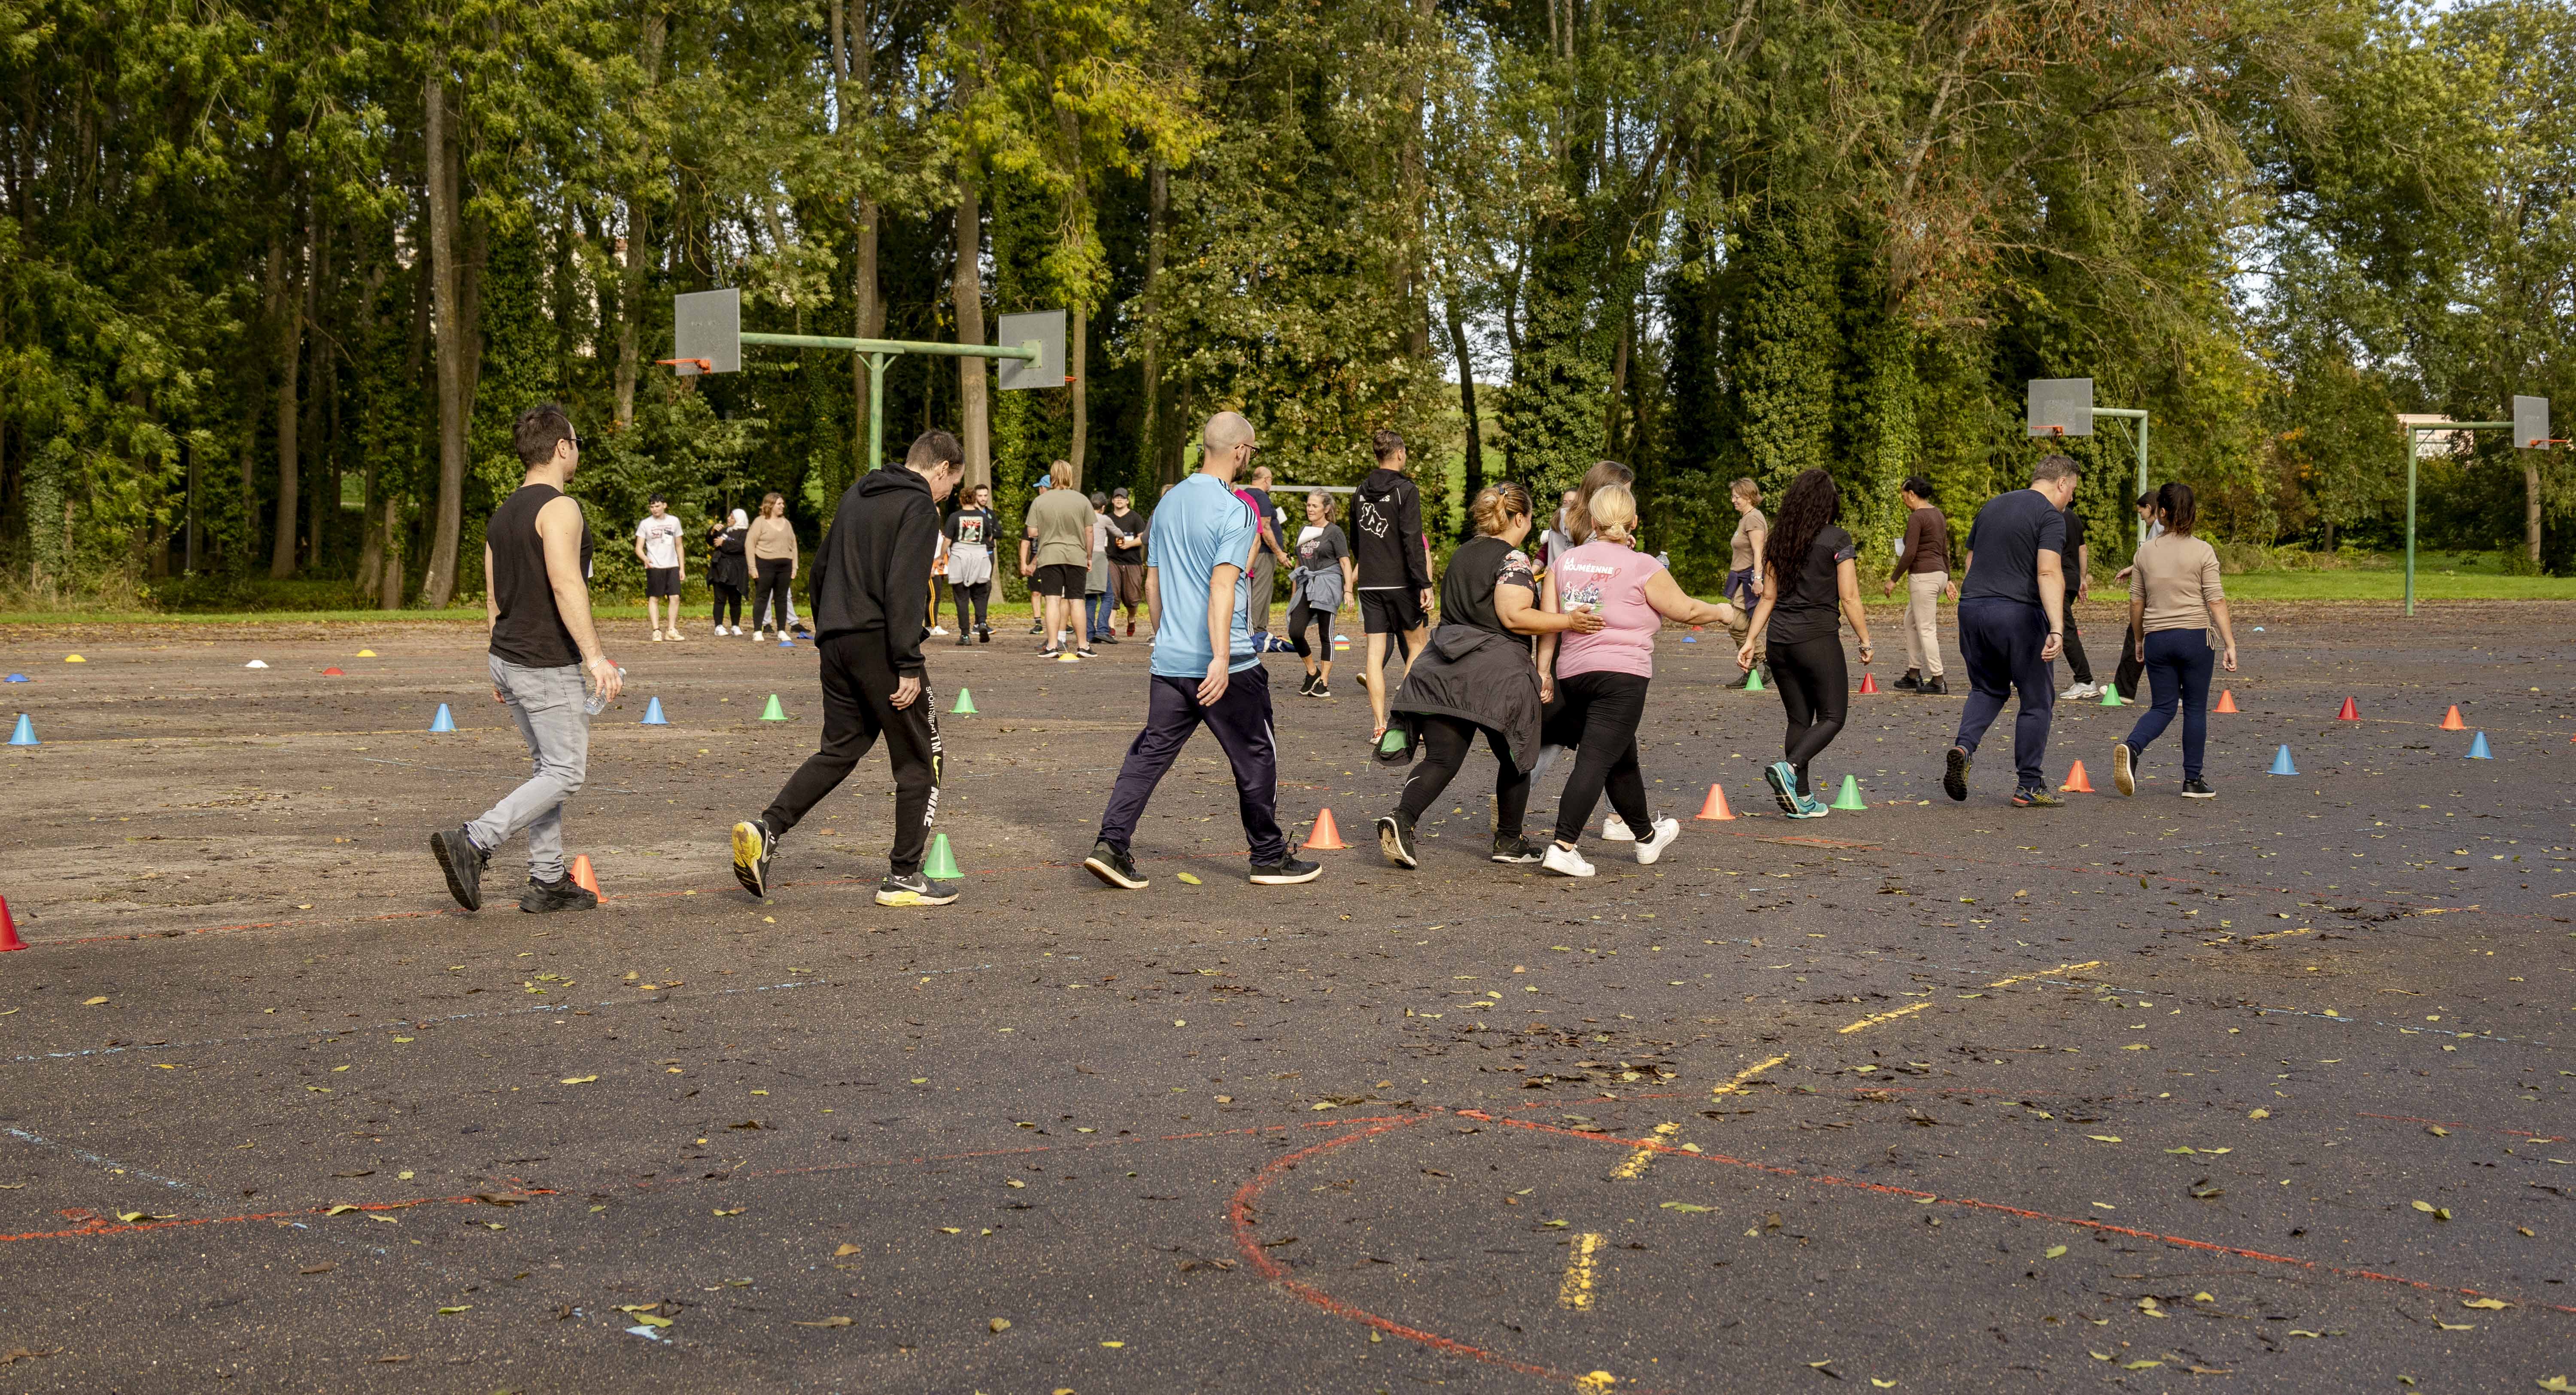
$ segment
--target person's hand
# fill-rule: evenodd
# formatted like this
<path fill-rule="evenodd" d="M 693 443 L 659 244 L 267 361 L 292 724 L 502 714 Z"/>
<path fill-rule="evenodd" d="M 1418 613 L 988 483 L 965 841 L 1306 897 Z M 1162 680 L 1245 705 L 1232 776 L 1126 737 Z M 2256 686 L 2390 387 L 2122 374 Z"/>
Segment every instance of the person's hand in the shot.
<path fill-rule="evenodd" d="M 1872 664 L 1874 659 L 1874 645 L 1869 641 L 1865 639 L 1858 645 L 1858 653 L 1863 665 L 1868 666 Z"/>
<path fill-rule="evenodd" d="M 1203 706 L 1212 706 L 1221 700 L 1227 691 L 1230 681 L 1228 666 L 1229 654 L 1220 654 L 1211 660 L 1206 675 L 1197 688 L 1198 699 Z"/>
<path fill-rule="evenodd" d="M 622 671 L 603 653 L 590 661 L 588 667 L 596 681 L 597 691 L 603 704 L 615 702 L 622 691 Z"/>
<path fill-rule="evenodd" d="M 919 697 L 922 687 L 922 678 L 918 675 L 906 675 L 899 680 L 897 687 L 890 696 L 891 705 L 897 709 L 907 708 Z"/>
<path fill-rule="evenodd" d="M 1554 683 L 1552 674 L 1542 671 L 1538 676 L 1540 696 L 1543 704 L 1553 701 L 1554 693 Z"/>
<path fill-rule="evenodd" d="M 1749 671 L 1754 667 L 1755 659 L 1755 645 L 1749 640 L 1739 648 L 1736 656 L 1740 670 Z"/>
<path fill-rule="evenodd" d="M 2231 642 L 2225 646 L 2222 657 L 2222 664 L 2225 670 L 2230 673 L 2236 672 L 2238 668 L 2238 655 L 2235 643 Z"/>
<path fill-rule="evenodd" d="M 1946 598 L 1955 602 L 1958 595 L 1958 589 L 1955 582 L 1945 582 L 1944 591 Z"/>
<path fill-rule="evenodd" d="M 1892 577 L 1884 582 L 1882 590 L 1882 596 L 1891 596 L 1894 590 L 1895 582 Z"/>
<path fill-rule="evenodd" d="M 2043 661 L 2053 661 L 2061 655 L 2063 642 L 2061 633 L 2052 632 L 2046 637 L 2041 654 Z"/>
<path fill-rule="evenodd" d="M 1587 609 L 1577 609 L 1566 613 L 1568 621 L 1568 630 L 1573 633 L 1586 634 L 1596 633 L 1604 628 L 1605 623 L 1600 615 Z"/>
<path fill-rule="evenodd" d="M 1421 610 L 1427 615 L 1433 610 L 1433 589 L 1425 587 L 1419 593 L 1419 601 Z"/>
<path fill-rule="evenodd" d="M 493 701 L 497 704 L 506 704 L 507 699 L 502 689 L 496 686 L 492 689 Z"/>
<path fill-rule="evenodd" d="M 2143 636 L 2140 636 L 2133 646 L 2133 657 L 2135 661 L 2141 664 L 2145 663 Z"/>
<path fill-rule="evenodd" d="M 2122 568 L 2115 573 L 2114 579 L 2118 581 L 2125 581 L 2130 578 L 2134 570 L 2134 566 Z"/>

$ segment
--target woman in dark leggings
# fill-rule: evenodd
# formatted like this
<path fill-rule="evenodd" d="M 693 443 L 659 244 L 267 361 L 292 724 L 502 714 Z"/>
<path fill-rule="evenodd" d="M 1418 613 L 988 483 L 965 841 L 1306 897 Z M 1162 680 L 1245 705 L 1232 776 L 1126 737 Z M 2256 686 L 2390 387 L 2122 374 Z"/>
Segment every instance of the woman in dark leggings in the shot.
<path fill-rule="evenodd" d="M 1389 700 L 1392 722 L 1419 736 L 1424 755 L 1407 780 L 1397 812 L 1376 819 L 1382 853 L 1396 866 L 1417 866 L 1416 825 L 1461 769 L 1480 731 L 1498 762 L 1491 861 L 1512 864 L 1536 863 L 1542 855 L 1528 844 L 1522 830 L 1536 756 L 1546 682 L 1523 636 L 1600 628 L 1599 617 L 1542 612 L 1531 568 L 1519 545 L 1529 532 L 1534 507 L 1527 489 L 1515 482 L 1482 489 L 1469 510 L 1479 535 L 1454 551 L 1440 588 L 1439 624 Z"/>
<path fill-rule="evenodd" d="M 1291 554 L 1297 559 L 1289 580 L 1291 601 L 1287 616 L 1287 634 L 1292 647 L 1303 663 L 1306 672 L 1299 691 L 1301 695 L 1328 698 L 1334 620 L 1345 598 L 1353 594 L 1354 560 L 1347 537 L 1335 522 L 1333 497 L 1319 489 L 1309 492 L 1305 507 L 1306 525 L 1300 530 Z M 1311 625 L 1317 633 L 1311 646 L 1306 635 Z"/>
<path fill-rule="evenodd" d="M 1865 666 L 1875 657 L 1858 588 L 1854 539 L 1838 525 L 1839 493 L 1828 473 L 1810 468 L 1792 482 L 1773 521 L 1760 562 L 1764 574 L 1761 595 L 1738 660 L 1748 665 L 1767 637 L 1767 656 L 1788 718 L 1783 760 L 1766 767 L 1765 775 L 1783 811 L 1795 818 L 1825 817 L 1829 808 L 1810 779 L 1809 763 L 1837 737 L 1848 714 L 1849 681 L 1837 620 L 1847 616 L 1859 641 L 1858 652 Z"/>

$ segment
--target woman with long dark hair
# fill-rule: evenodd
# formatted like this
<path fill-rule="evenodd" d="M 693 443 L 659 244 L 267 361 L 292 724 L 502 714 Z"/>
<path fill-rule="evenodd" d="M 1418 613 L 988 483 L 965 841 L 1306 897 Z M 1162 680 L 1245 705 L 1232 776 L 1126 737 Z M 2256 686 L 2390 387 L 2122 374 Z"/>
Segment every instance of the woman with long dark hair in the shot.
<path fill-rule="evenodd" d="M 2166 729 L 2179 702 L 2184 715 L 2182 795 L 2187 798 L 2215 798 L 2215 792 L 2202 778 L 2208 694 L 2214 659 L 2232 674 L 2238 667 L 2237 649 L 2214 548 L 2194 535 L 2197 502 L 2189 485 L 2165 483 L 2157 493 L 2154 510 L 2164 530 L 2136 549 L 2130 576 L 2130 626 L 2134 657 L 2143 664 L 2153 701 L 2112 755 L 2115 784 L 2122 796 L 2135 795 L 2135 766 L 2145 747 Z M 2213 629 L 2225 647 L 2214 656 L 2210 640 Z"/>
<path fill-rule="evenodd" d="M 1438 626 L 1390 699 L 1390 718 L 1419 738 L 1424 754 L 1406 781 L 1398 810 L 1376 820 L 1381 850 L 1390 862 L 1407 868 L 1417 866 L 1416 824 L 1460 770 L 1479 731 L 1498 762 L 1490 859 L 1507 865 L 1537 862 L 1543 855 L 1522 836 L 1549 677 L 1533 660 L 1525 636 L 1600 629 L 1599 616 L 1558 614 L 1541 609 L 1528 558 L 1518 549 L 1530 530 L 1534 505 L 1525 486 L 1507 481 L 1481 490 L 1469 509 L 1479 536 L 1457 547 L 1442 580 Z"/>
<path fill-rule="evenodd" d="M 1615 461 L 1601 460 L 1590 468 L 1574 488 L 1572 501 L 1563 509 L 1563 526 L 1572 546 L 1578 546 L 1590 541 L 1594 530 L 1589 505 L 1590 498 L 1602 488 L 1611 485 L 1632 487 L 1635 473 L 1628 467 Z"/>
<path fill-rule="evenodd" d="M 1773 521 L 1761 556 L 1762 592 L 1738 661 L 1748 667 L 1767 637 L 1767 658 L 1788 719 L 1783 758 L 1764 771 L 1781 808 L 1793 818 L 1824 817 L 1828 810 L 1809 777 L 1809 763 L 1835 739 L 1848 716 L 1849 678 L 1837 618 L 1848 618 L 1857 637 L 1861 662 L 1867 666 L 1875 656 L 1858 587 L 1855 541 L 1839 524 L 1839 491 L 1826 471 L 1811 468 L 1794 478 Z"/>

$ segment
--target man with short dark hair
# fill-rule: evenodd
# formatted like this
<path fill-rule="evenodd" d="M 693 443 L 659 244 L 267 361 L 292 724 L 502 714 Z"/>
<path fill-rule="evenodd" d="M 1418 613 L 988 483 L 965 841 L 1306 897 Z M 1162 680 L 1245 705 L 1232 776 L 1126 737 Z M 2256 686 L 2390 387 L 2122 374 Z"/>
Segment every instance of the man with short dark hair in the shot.
<path fill-rule="evenodd" d="M 1391 429 L 1374 432 L 1371 445 L 1378 466 L 1355 491 L 1351 537 L 1365 642 L 1361 676 L 1370 699 L 1374 723 L 1371 743 L 1374 748 L 1386 739 L 1391 686 L 1383 672 L 1390 639 L 1401 643 L 1405 658 L 1394 682 L 1400 683 L 1427 638 L 1432 592 L 1419 489 L 1407 476 L 1408 456 L 1404 439 Z"/>
<path fill-rule="evenodd" d="M 456 902 L 471 912 L 482 905 L 481 879 L 491 852 L 523 830 L 529 835 L 530 879 L 519 906 L 531 914 L 596 907 L 596 894 L 572 882 L 564 857 L 561 807 L 586 779 L 588 719 L 622 691 L 622 672 L 601 650 L 586 594 L 593 542 L 581 507 L 563 491 L 579 465 L 580 443 L 563 407 L 548 402 L 522 411 L 514 426 L 515 444 L 526 468 L 522 486 L 504 501 L 487 522 L 484 559 L 489 643 L 488 665 L 495 701 L 507 706 L 530 751 L 534 774 L 471 824 L 432 834 L 431 847 Z M 585 671 L 597 687 L 586 695 Z"/>
<path fill-rule="evenodd" d="M 1962 654 L 1972 685 L 1954 744 L 1947 751 L 1943 790 L 1952 800 L 1965 801 L 1973 751 L 2014 690 L 2020 694 L 2014 745 L 2017 780 L 2011 803 L 2016 807 L 2060 807 L 2064 803 L 2049 791 L 2042 767 L 2053 711 L 2050 664 L 2060 653 L 2063 633 L 2065 506 L 2076 490 L 2081 471 L 2073 459 L 2054 453 L 2036 463 L 2030 488 L 1999 495 L 1980 509 L 1967 542 L 1959 593 L 1958 623 Z"/>
<path fill-rule="evenodd" d="M 846 778 L 881 735 L 885 736 L 895 779 L 895 829 L 888 873 L 875 895 L 880 906 L 938 906 L 956 900 L 956 883 L 930 881 L 922 870 L 937 803 L 942 747 L 922 650 L 927 599 L 922 580 L 930 572 L 942 534 L 938 507 L 963 476 L 965 453 L 953 434 L 933 429 L 914 440 L 902 467 L 873 470 L 844 491 L 826 539 L 815 555 L 812 592 L 824 707 L 821 746 L 792 775 L 759 819 L 734 824 L 731 837 L 736 878 L 752 895 L 767 897 L 777 842 Z"/>
<path fill-rule="evenodd" d="M 665 495 L 656 492 L 648 499 L 648 516 L 639 522 L 634 542 L 634 553 L 647 569 L 646 599 L 653 640 L 661 643 L 667 636 L 658 603 L 664 598 L 669 600 L 668 640 L 683 639 L 678 623 L 681 591 L 686 579 L 683 532 L 680 522 L 669 514 Z"/>

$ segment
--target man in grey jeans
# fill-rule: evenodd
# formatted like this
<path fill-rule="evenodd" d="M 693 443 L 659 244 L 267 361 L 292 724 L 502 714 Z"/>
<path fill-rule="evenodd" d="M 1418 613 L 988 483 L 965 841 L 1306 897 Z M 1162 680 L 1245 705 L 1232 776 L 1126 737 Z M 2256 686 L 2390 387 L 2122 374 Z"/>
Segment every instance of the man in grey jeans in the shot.
<path fill-rule="evenodd" d="M 528 746 L 534 766 L 533 776 L 469 825 L 432 834 L 431 845 L 456 901 L 468 910 L 481 909 L 481 877 L 491 852 L 523 829 L 529 835 L 530 879 L 519 906 L 531 914 L 596 907 L 596 894 L 571 882 L 564 857 L 561 807 L 585 779 L 589 717 L 594 713 L 583 675 L 596 681 L 596 706 L 615 700 L 622 686 L 622 672 L 602 653 L 592 620 L 586 589 L 593 543 L 580 506 L 562 491 L 579 465 L 579 441 L 562 406 L 547 402 L 521 413 L 515 425 L 516 448 L 527 468 L 523 485 L 497 508 L 487 525 L 485 562 L 491 643 L 488 659 L 495 701 L 507 705 Z"/>

